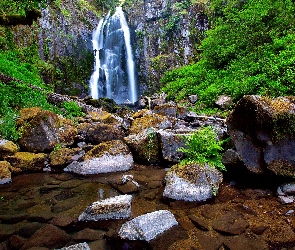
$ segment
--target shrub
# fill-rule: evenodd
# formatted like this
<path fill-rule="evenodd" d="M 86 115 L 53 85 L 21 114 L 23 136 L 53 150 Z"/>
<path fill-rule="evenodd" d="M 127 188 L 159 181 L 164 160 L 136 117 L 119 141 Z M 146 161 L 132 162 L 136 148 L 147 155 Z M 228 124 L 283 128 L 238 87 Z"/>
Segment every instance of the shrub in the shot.
<path fill-rule="evenodd" d="M 225 141 L 217 141 L 217 134 L 211 126 L 200 128 L 197 132 L 187 136 L 185 136 L 185 146 L 187 147 L 182 147 L 177 150 L 184 153 L 186 158 L 181 161 L 181 164 L 186 164 L 197 163 L 202 165 L 207 164 L 211 167 L 214 167 L 225 171 L 226 169 L 222 162 L 222 158 L 221 151 L 223 150 L 222 145 Z"/>
<path fill-rule="evenodd" d="M 72 119 L 76 117 L 84 116 L 85 114 L 86 113 L 82 112 L 82 107 L 78 106 L 78 104 L 77 103 L 73 101 L 68 101 L 70 102 L 64 102 L 63 101 L 62 106 L 65 110 L 64 115 L 68 118 Z"/>

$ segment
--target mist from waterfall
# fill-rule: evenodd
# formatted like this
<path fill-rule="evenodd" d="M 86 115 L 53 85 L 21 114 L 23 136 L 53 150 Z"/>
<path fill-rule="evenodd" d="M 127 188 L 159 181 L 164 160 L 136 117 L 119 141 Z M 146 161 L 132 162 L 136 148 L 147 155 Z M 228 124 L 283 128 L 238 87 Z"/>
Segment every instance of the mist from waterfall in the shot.
<path fill-rule="evenodd" d="M 116 103 L 120 104 L 123 103 L 133 103 L 137 101 L 137 86 L 135 72 L 135 65 L 132 52 L 130 33 L 124 14 L 121 7 L 117 7 L 115 13 L 111 17 L 109 13 L 104 19 L 101 19 L 96 29 L 93 33 L 93 48 L 95 55 L 95 60 L 94 71 L 90 80 L 90 84 L 91 96 L 95 99 L 106 97 L 114 99 Z"/>

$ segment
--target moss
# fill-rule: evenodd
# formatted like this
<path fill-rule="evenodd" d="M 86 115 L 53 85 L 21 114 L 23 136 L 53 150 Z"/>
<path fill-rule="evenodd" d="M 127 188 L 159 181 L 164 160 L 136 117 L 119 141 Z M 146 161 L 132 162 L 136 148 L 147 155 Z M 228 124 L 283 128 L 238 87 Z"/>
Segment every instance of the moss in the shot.
<path fill-rule="evenodd" d="M 289 161 L 285 160 L 275 160 L 277 161 L 273 161 L 270 165 L 269 163 L 268 168 L 269 169 L 275 173 L 275 174 L 280 176 L 291 177 L 295 178 L 295 170 L 294 165 L 292 165 Z"/>
<path fill-rule="evenodd" d="M 149 114 L 148 114 L 144 116 L 136 119 L 132 122 L 132 125 L 130 129 L 130 133 L 133 134 L 138 133 L 144 130 L 152 127 L 157 128 L 158 128 L 161 123 L 167 119 L 163 116 L 161 115 Z"/>
<path fill-rule="evenodd" d="M 122 141 L 118 140 L 112 140 L 114 141 L 103 142 L 96 146 L 86 154 L 83 158 L 84 161 L 91 158 L 96 157 L 98 158 L 101 157 L 106 154 L 115 155 L 122 153 L 124 154 L 129 153 L 129 150 L 127 146 Z"/>
<path fill-rule="evenodd" d="M 172 166 L 170 170 L 168 170 L 177 174 L 177 176 L 178 176 L 192 183 L 195 183 L 198 178 L 199 174 L 199 171 L 197 171 L 196 164 L 187 164 L 185 165 L 181 164 L 177 164 L 173 166 Z"/>

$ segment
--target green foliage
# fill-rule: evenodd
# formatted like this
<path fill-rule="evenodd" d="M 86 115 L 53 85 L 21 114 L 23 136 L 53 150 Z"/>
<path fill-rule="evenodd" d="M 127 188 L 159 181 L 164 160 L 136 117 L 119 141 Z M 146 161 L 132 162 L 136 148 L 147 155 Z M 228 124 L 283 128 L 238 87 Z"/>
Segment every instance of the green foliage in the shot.
<path fill-rule="evenodd" d="M 1 0 L 0 3 L 0 15 L 19 14 L 24 15 L 26 14 L 26 10 L 38 9 L 43 8 L 46 6 L 48 1 L 46 0 Z"/>
<path fill-rule="evenodd" d="M 294 15 L 295 3 L 290 0 L 261 0 L 257 1 L 251 0 L 247 1 L 233 0 L 211 0 L 211 10 L 214 16 L 211 30 L 206 33 L 206 37 L 200 45 L 201 58 L 197 63 L 165 73 L 160 84 L 165 85 L 162 90 L 167 92 L 170 99 L 181 100 L 192 94 L 197 94 L 199 99 L 197 108 L 213 108 L 216 98 L 222 94 L 230 95 L 236 101 L 246 94 L 259 94 L 274 97 L 282 95 L 294 95 L 295 85 L 295 32 L 294 27 L 295 19 Z"/>
<path fill-rule="evenodd" d="M 183 164 L 187 164 L 194 163 L 203 164 L 201 165 L 207 164 L 212 167 L 214 167 L 224 171 L 227 169 L 225 167 L 222 163 L 222 158 L 221 151 L 223 150 L 222 145 L 225 141 L 217 141 L 217 134 L 212 127 L 208 126 L 209 127 L 204 127 L 198 130 L 197 132 L 185 137 L 185 147 L 179 148 L 179 151 L 185 153 L 186 158 L 180 162 Z"/>
<path fill-rule="evenodd" d="M 82 107 L 80 107 L 77 103 L 73 101 L 68 101 L 70 102 L 64 102 L 63 101 L 62 106 L 65 110 L 65 111 L 64 115 L 69 118 L 72 119 L 74 119 L 76 117 L 86 116 L 84 112 L 82 112 Z"/>

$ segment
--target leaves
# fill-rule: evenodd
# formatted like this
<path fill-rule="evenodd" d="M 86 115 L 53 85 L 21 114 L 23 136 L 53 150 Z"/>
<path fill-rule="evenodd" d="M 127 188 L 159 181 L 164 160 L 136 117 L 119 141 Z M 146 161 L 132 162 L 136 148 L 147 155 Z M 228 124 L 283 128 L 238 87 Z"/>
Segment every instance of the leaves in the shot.
<path fill-rule="evenodd" d="M 223 150 L 222 145 L 225 141 L 217 141 L 217 134 L 212 127 L 208 126 L 209 127 L 204 127 L 198 130 L 197 132 L 192 134 L 185 137 L 185 147 L 179 148 L 179 151 L 185 153 L 186 158 L 181 162 L 185 164 L 187 163 L 191 163 L 208 164 L 209 166 L 218 168 L 221 170 L 226 170 L 224 165 L 222 163 L 222 158 L 221 151 Z"/>

